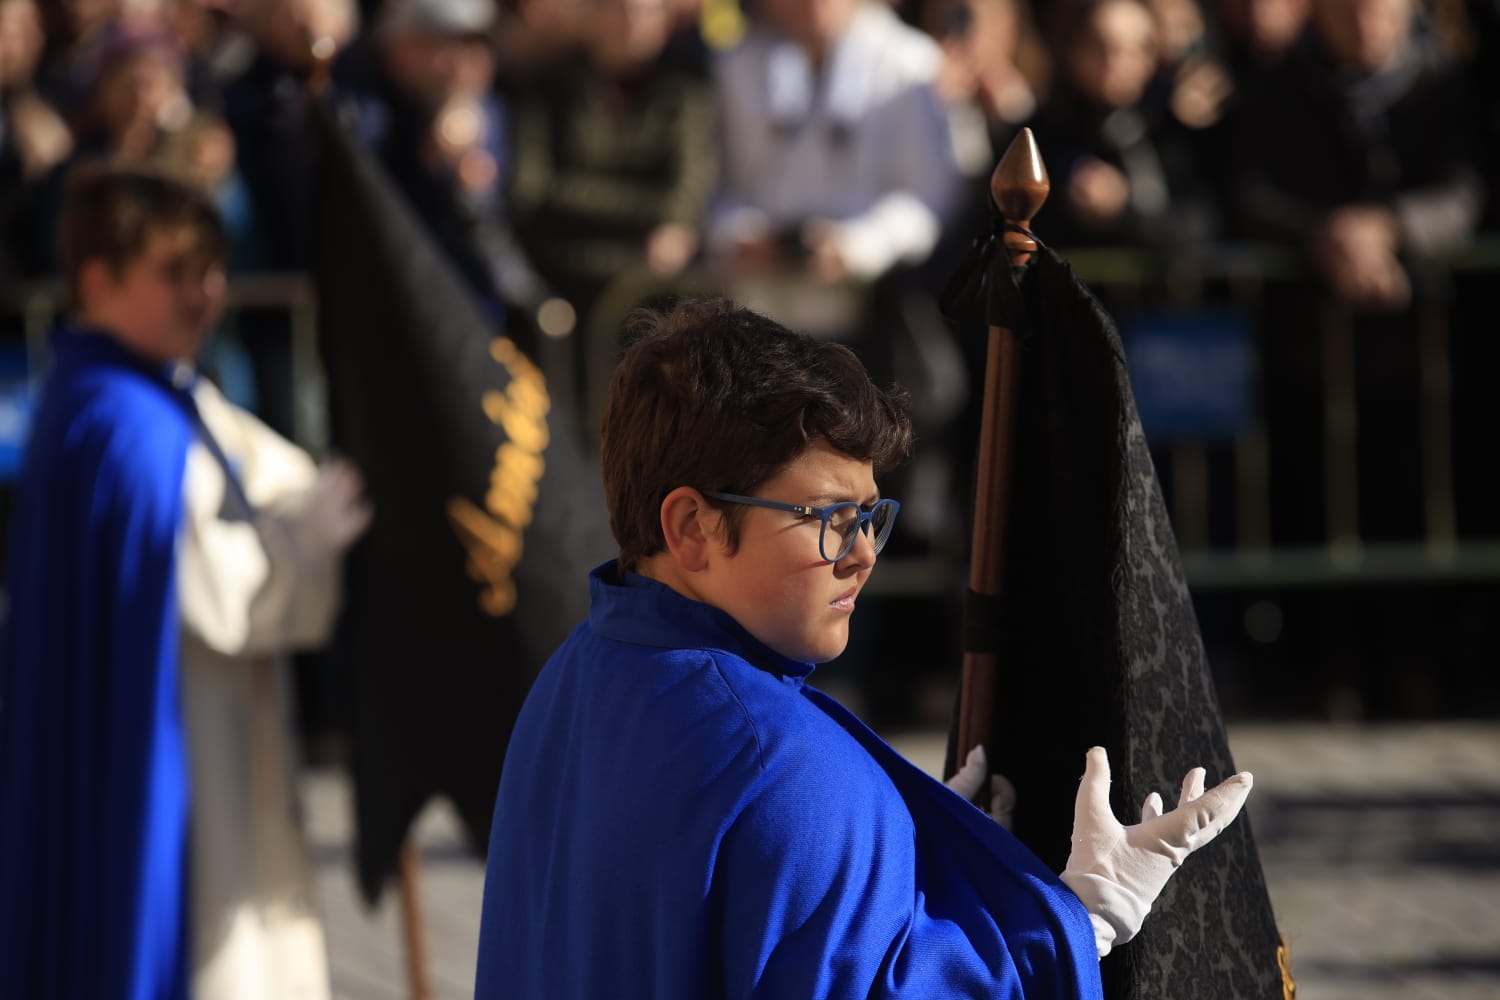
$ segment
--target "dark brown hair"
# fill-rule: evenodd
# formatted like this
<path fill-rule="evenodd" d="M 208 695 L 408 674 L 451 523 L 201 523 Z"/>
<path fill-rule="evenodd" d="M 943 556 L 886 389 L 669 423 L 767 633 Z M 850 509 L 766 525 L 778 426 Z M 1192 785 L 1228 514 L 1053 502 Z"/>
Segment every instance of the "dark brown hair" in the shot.
<path fill-rule="evenodd" d="M 793 332 L 768 318 L 722 299 L 685 302 L 668 311 L 637 310 L 627 321 L 627 335 L 633 340 L 611 378 L 602 425 L 602 466 L 611 529 L 620 547 L 620 563 L 627 568 L 666 547 L 660 524 L 660 505 L 668 493 L 679 486 L 750 495 L 819 439 L 846 456 L 871 461 L 877 474 L 907 458 L 912 444 L 908 394 L 901 388 L 878 389 L 850 349 Z M 736 545 L 743 507 L 724 505 L 729 543 Z"/>
<path fill-rule="evenodd" d="M 77 165 L 69 173 L 58 233 L 59 252 L 70 305 L 79 308 L 78 275 L 85 261 L 101 258 L 117 276 L 143 251 L 152 235 L 169 228 L 190 227 L 195 233 L 199 252 L 208 262 L 223 263 L 227 252 L 227 239 L 222 221 L 209 195 L 190 181 L 157 169 L 99 161 Z"/>

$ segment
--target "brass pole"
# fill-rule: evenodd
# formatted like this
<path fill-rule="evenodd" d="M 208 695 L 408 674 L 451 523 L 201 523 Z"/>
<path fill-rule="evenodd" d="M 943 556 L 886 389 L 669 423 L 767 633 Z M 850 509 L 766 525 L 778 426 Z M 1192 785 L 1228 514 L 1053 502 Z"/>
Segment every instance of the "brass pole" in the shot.
<path fill-rule="evenodd" d="M 1019 385 L 1020 349 L 1014 331 L 1004 324 L 1004 317 L 989 316 L 987 360 L 981 422 L 969 588 L 978 595 L 994 597 L 1002 595 L 1016 408 Z M 1050 192 L 1050 184 L 1031 130 L 1024 127 L 1012 142 L 991 176 L 991 198 L 1005 222 L 1026 228 Z M 965 652 L 962 671 L 955 766 L 959 766 L 973 747 L 983 743 L 992 760 L 991 734 L 999 658 L 991 652 Z M 1004 268 L 1024 265 L 1038 246 L 1021 233 L 1006 232 L 1003 237 L 1006 259 L 994 263 L 990 281 L 1010 280 Z"/>

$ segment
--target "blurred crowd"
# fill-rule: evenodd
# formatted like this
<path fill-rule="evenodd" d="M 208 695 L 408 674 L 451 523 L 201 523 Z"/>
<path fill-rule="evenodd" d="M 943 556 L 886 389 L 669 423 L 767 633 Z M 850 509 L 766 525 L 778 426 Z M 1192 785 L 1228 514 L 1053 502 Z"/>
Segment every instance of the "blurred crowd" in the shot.
<path fill-rule="evenodd" d="M 971 238 L 989 225 L 988 175 L 1020 126 L 1033 127 L 1053 188 L 1033 228 L 1054 247 L 1125 246 L 1186 258 L 1217 241 L 1273 240 L 1300 249 L 1334 294 L 1367 312 L 1401 311 L 1412 296 L 1407 260 L 1459 246 L 1498 217 L 1484 190 L 1500 164 L 1500 4 L 1493 0 L 592 0 L 0 0 L 0 281 L 51 275 L 62 178 L 80 160 L 103 156 L 178 169 L 211 189 L 231 232 L 231 274 L 305 271 L 318 234 L 311 232 L 313 102 L 328 97 L 414 209 L 499 327 L 532 326 L 558 400 L 577 406 L 586 427 L 617 347 L 612 334 L 629 306 L 672 291 L 725 291 L 800 328 L 853 343 L 873 370 L 912 387 L 920 435 L 940 443 L 973 403 L 974 348 L 953 338 L 937 313 L 936 294 Z M 287 319 L 248 311 L 234 319 L 254 377 L 250 405 L 279 430 L 291 431 Z M 908 525 L 918 530 L 951 484 L 921 464 L 944 461 L 938 446 L 923 451 L 908 478 Z"/>
<path fill-rule="evenodd" d="M 795 268 L 824 283 L 875 282 L 893 269 L 921 266 L 949 235 L 963 241 L 984 218 L 983 193 L 992 164 L 1020 126 L 1032 125 L 1054 184 L 1037 229 L 1054 245 L 1124 245 L 1179 252 L 1218 238 L 1273 238 L 1301 245 L 1342 295 L 1366 305 L 1397 307 L 1408 293 L 1400 257 L 1459 244 L 1481 225 L 1499 130 L 1495 2 L 1487 0 L 1095 0 L 728 0 L 0 0 L 0 276 L 49 274 L 60 178 L 79 159 L 106 156 L 178 167 L 211 189 L 231 227 L 236 271 L 297 271 L 308 262 L 311 140 L 305 121 L 311 91 L 327 78 L 353 109 L 354 124 L 496 316 L 545 292 L 570 304 L 580 325 L 614 278 L 637 267 L 668 277 L 706 259 L 732 277 Z"/>
<path fill-rule="evenodd" d="M 1500 0 L 0 0 L 0 287 L 56 274 L 54 230 L 67 172 L 90 157 L 149 163 L 187 174 L 210 190 L 229 228 L 230 276 L 308 272 L 315 249 L 341 251 L 340 233 L 313 233 L 314 107 L 326 100 L 420 218 L 492 320 L 538 353 L 556 406 L 574 410 L 588 446 L 628 308 L 674 294 L 726 293 L 797 328 L 851 344 L 879 380 L 898 379 L 912 391 L 919 452 L 883 486 L 904 505 L 893 553 L 962 553 L 984 338 L 957 336 L 938 311 L 938 294 L 973 238 L 991 226 L 988 185 L 992 167 L 1022 126 L 1033 128 L 1053 187 L 1032 228 L 1056 248 L 1115 246 L 1188 263 L 1210 246 L 1273 242 L 1301 254 L 1319 300 L 1343 300 L 1361 324 L 1360 392 L 1374 402 L 1361 445 L 1365 529 L 1408 539 L 1420 531 L 1420 482 L 1390 460 L 1417 451 L 1412 262 L 1500 228 Z M 1265 319 L 1261 363 L 1271 438 L 1277 540 L 1316 542 L 1322 536 L 1317 324 L 1322 313 L 1303 297 Z M 232 310 L 207 366 L 232 398 L 287 436 L 293 435 L 292 326 L 284 308 Z M 1494 393 L 1491 339 L 1457 336 L 1455 450 L 1487 449 Z M 1472 481 L 1461 513 L 1498 509 Z"/>

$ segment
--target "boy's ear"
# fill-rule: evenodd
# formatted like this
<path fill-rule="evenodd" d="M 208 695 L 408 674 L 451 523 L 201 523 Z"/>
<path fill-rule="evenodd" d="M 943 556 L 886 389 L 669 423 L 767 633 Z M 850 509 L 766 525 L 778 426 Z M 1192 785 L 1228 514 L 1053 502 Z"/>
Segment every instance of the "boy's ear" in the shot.
<path fill-rule="evenodd" d="M 712 528 L 722 516 L 720 512 L 710 507 L 698 490 L 683 485 L 671 491 L 663 501 L 660 509 L 661 525 L 667 548 L 674 559 L 685 572 L 696 572 L 708 567 L 710 548 L 719 543 Z"/>
<path fill-rule="evenodd" d="M 92 257 L 84 260 L 79 264 L 76 282 L 79 307 L 86 307 L 99 299 L 115 282 L 116 276 L 108 261 L 102 257 Z"/>

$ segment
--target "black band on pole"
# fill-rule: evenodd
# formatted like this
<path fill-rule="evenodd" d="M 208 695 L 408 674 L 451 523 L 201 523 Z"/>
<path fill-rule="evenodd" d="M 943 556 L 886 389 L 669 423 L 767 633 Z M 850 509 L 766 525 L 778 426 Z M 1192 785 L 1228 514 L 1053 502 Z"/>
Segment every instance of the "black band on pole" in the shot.
<path fill-rule="evenodd" d="M 964 653 L 998 654 L 1007 631 L 1008 606 L 1003 596 L 981 594 L 966 588 L 963 601 L 963 649 Z"/>

